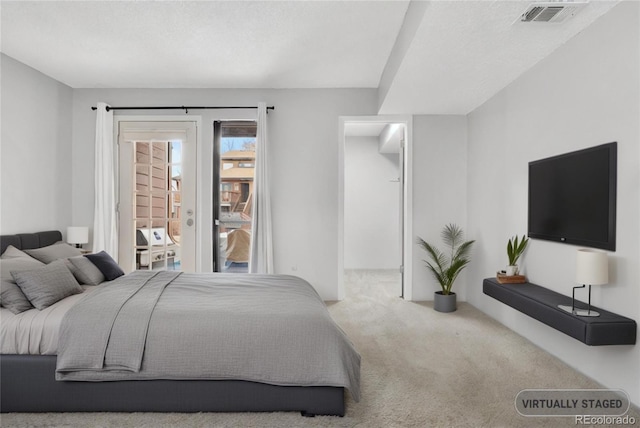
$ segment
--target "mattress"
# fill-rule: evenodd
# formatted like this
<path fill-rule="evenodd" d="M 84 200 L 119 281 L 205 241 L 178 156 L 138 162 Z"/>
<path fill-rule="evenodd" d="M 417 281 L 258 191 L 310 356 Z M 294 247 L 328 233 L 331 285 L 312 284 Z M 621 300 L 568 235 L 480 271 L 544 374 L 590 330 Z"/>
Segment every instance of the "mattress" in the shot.
<path fill-rule="evenodd" d="M 84 293 L 70 296 L 54 304 L 43 310 L 31 309 L 16 315 L 4 307 L 0 307 L 0 354 L 8 354 L 56 355 L 59 335 L 59 328 L 65 313 L 87 293 L 92 292 L 97 287 L 83 285 Z"/>

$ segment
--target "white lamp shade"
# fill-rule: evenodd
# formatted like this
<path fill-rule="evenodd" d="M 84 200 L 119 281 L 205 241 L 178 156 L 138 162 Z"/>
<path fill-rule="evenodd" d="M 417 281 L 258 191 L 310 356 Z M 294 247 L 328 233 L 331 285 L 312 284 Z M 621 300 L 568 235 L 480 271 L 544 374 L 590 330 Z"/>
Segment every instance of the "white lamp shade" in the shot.
<path fill-rule="evenodd" d="M 84 244 L 89 242 L 88 238 L 89 234 L 89 227 L 67 227 L 67 243 L 74 244 Z"/>
<path fill-rule="evenodd" d="M 585 249 L 580 249 L 577 251 L 576 268 L 576 282 L 580 284 L 591 285 L 600 285 L 608 283 L 608 261 L 607 254 L 603 252 Z"/>

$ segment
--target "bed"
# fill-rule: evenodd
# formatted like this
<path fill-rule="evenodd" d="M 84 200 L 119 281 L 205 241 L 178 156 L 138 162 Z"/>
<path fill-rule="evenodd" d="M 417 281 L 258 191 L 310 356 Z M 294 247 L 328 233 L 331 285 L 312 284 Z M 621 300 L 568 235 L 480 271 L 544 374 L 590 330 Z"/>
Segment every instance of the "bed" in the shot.
<path fill-rule="evenodd" d="M 0 411 L 5 412 L 76 412 L 80 411 L 171 412 L 297 411 L 306 416 L 319 415 L 345 415 L 345 393 L 350 392 L 357 401 L 359 397 L 359 356 L 342 331 L 331 321 L 335 329 L 313 324 L 314 333 L 309 339 L 292 330 L 277 340 L 285 349 L 270 349 L 267 341 L 248 353 L 243 344 L 249 328 L 237 336 L 227 334 L 224 340 L 227 346 L 218 346 L 211 330 L 230 330 L 224 323 L 230 315 L 211 314 L 210 319 L 201 312 L 182 319 L 199 317 L 197 323 L 207 325 L 202 331 L 194 352 L 179 353 L 177 344 L 172 351 L 167 347 L 160 354 L 152 339 L 163 341 L 172 321 L 180 302 L 181 289 L 193 288 L 198 295 L 212 294 L 211 309 L 228 298 L 228 290 L 237 297 L 250 290 L 276 289 L 286 301 L 296 302 L 301 296 L 294 295 L 316 293 L 299 284 L 293 294 L 285 289 L 285 283 L 296 281 L 293 277 L 270 277 L 263 280 L 279 280 L 272 286 L 255 285 L 256 276 L 248 275 L 238 276 L 239 285 L 224 284 L 226 274 L 182 274 L 174 278 L 168 273 L 136 272 L 95 287 L 85 287 L 85 293 L 72 295 L 39 313 L 36 309 L 25 312 L 31 326 L 39 326 L 38 316 L 59 322 L 59 337 L 50 343 L 24 346 L 14 352 L 0 354 L 1 392 Z M 94 336 L 100 336 L 99 329 L 83 329 L 70 321 L 75 316 L 80 316 L 80 324 L 89 324 L 87 314 L 97 312 L 95 304 L 107 294 L 133 287 L 122 283 L 126 281 L 149 284 L 163 280 L 161 285 L 148 285 L 151 294 L 158 288 L 157 302 L 148 316 L 148 331 L 143 322 L 138 329 L 148 337 L 144 352 L 137 361 L 139 371 L 128 369 L 118 350 L 112 351 L 116 361 L 109 368 L 105 357 L 104 369 L 88 370 L 77 354 L 68 358 L 68 349 L 74 347 L 89 355 Z M 288 373 L 296 369 L 275 368 L 278 375 L 269 374 L 268 379 L 258 378 L 252 372 L 261 372 L 262 355 L 282 351 L 282 361 L 290 361 L 289 353 L 304 356 L 300 367 L 323 366 L 325 360 L 334 360 L 334 365 L 299 380 Z M 59 231 L 49 231 L 32 234 L 6 235 L 0 237 L 0 255 L 10 245 L 24 250 L 49 246 L 63 239 Z M 348 344 L 345 348 L 323 345 L 336 355 L 318 355 L 306 347 L 312 345 L 316 331 L 327 331 L 330 336 Z M 233 360 L 244 352 L 252 363 L 249 375 L 230 365 L 218 374 L 216 364 Z M 152 371 L 177 358 L 185 359 L 181 373 L 168 375 Z M 335 362 L 338 358 L 346 363 L 338 369 L 348 375 L 348 380 L 335 380 Z M 258 318 L 263 315 L 246 315 L 255 325 L 269 325 L 272 321 Z M 304 317 L 286 320 L 292 325 L 303 325 L 313 321 Z M 191 367 L 197 364 L 205 364 L 195 371 L 206 374 L 205 378 L 194 377 Z M 36 353 L 51 353 L 57 345 L 61 348 L 57 355 L 40 355 Z M 250 341 L 259 343 L 263 332 L 259 331 Z M 226 348 L 239 350 L 240 354 L 224 354 Z M 207 357 L 191 361 L 192 354 L 201 354 Z M 269 300 L 262 295 L 252 297 L 257 301 Z M 214 281 L 209 285 L 199 286 L 199 281 Z M 153 279 L 139 279 L 139 275 L 151 275 Z M 209 357 L 219 363 L 207 366 Z M 3 329 L 19 323 L 3 323 Z M 243 324 L 237 320 L 229 319 L 230 324 Z M 317 306 L 311 298 L 309 308 Z M 321 312 L 316 312 L 316 317 L 325 318 Z M 116 298 L 129 302 L 128 298 L 120 296 Z M 12 337 L 4 330 L 3 337 Z M 116 333 L 105 330 L 107 335 Z M 68 330 L 67 324 L 75 326 Z"/>

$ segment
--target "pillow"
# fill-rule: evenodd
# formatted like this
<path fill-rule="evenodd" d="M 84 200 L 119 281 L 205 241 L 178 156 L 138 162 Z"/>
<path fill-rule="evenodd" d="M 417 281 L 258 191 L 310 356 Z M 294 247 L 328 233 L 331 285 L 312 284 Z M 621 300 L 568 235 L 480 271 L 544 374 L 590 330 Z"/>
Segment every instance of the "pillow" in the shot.
<path fill-rule="evenodd" d="M 43 248 L 24 250 L 27 254 L 47 264 L 59 259 L 79 256 L 82 254 L 80 250 L 61 241 L 54 244 Z"/>
<path fill-rule="evenodd" d="M 32 258 L 25 254 L 25 257 L 20 257 L 5 259 L 0 259 L 0 279 L 5 280 L 13 281 L 11 271 L 16 271 L 31 270 L 35 268 L 43 266 L 44 264 L 36 259 Z"/>
<path fill-rule="evenodd" d="M 65 261 L 59 260 L 37 269 L 26 271 L 13 271 L 12 274 L 17 284 L 24 294 L 35 307 L 40 310 L 44 309 L 61 300 L 66 297 L 83 292 L 83 290 L 65 265 Z"/>
<path fill-rule="evenodd" d="M 78 256 L 67 259 L 74 268 L 71 272 L 81 284 L 94 285 L 98 285 L 105 281 L 105 277 L 95 264 L 85 257 L 81 256 Z"/>
<path fill-rule="evenodd" d="M 12 313 L 17 314 L 33 308 L 30 302 L 15 282 L 11 273 L 13 271 L 25 271 L 44 266 L 44 264 L 37 260 L 18 250 L 13 247 L 15 251 L 21 252 L 25 256 L 20 257 L 0 259 L 0 277 L 1 281 L 0 288 L 0 304 L 11 311 Z"/>
<path fill-rule="evenodd" d="M 9 245 L 6 249 L 4 253 L 0 257 L 0 259 L 8 259 L 25 258 L 33 260 L 35 260 L 30 256 L 26 253 L 22 251 L 11 245 Z"/>
<path fill-rule="evenodd" d="M 17 314 L 33 308 L 31 304 L 19 287 L 12 281 L 0 280 L 0 294 L 2 302 L 2 306 L 6 308 L 15 314 Z"/>
<path fill-rule="evenodd" d="M 125 274 L 124 272 L 110 255 L 104 251 L 102 251 L 96 254 L 87 254 L 83 256 L 87 258 L 101 271 L 104 276 L 106 280 L 111 281 Z"/>
<path fill-rule="evenodd" d="M 81 280 L 78 277 L 78 270 L 70 261 L 70 259 L 66 258 L 68 259 L 61 259 L 64 261 L 65 265 L 67 268 L 72 274 L 80 284 L 82 284 Z"/>

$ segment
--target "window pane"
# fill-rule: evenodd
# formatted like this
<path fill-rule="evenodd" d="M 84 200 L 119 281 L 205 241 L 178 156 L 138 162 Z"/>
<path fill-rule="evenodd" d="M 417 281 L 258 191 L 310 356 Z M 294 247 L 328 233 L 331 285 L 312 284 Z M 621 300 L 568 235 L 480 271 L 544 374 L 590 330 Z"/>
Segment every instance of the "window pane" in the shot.
<path fill-rule="evenodd" d="M 144 164 L 146 165 L 150 164 L 150 147 L 149 143 L 145 142 L 136 142 L 135 145 L 136 154 L 135 159 L 136 159 L 136 163 L 140 164 Z"/>
<path fill-rule="evenodd" d="M 248 258 L 251 236 L 251 203 L 255 170 L 255 134 L 256 126 L 255 122 L 237 123 L 223 123 L 221 127 L 220 154 L 220 180 L 219 184 L 220 194 L 218 240 L 220 247 L 216 249 L 218 256 L 217 264 L 221 272 L 248 272 Z"/>
<path fill-rule="evenodd" d="M 150 171 L 147 165 L 142 166 L 140 165 L 136 166 L 135 188 L 134 190 L 138 192 L 150 192 Z"/>
<path fill-rule="evenodd" d="M 152 163 L 155 165 L 164 165 L 167 161 L 167 142 L 157 142 L 153 144 L 153 156 Z"/>

